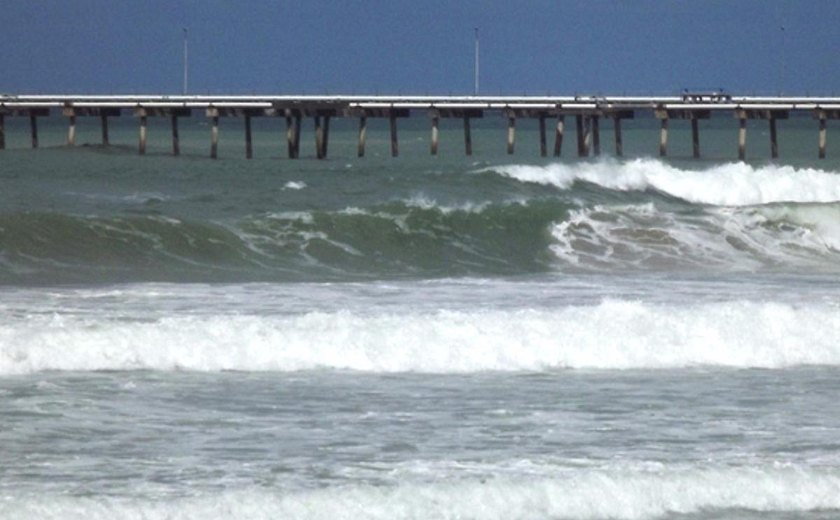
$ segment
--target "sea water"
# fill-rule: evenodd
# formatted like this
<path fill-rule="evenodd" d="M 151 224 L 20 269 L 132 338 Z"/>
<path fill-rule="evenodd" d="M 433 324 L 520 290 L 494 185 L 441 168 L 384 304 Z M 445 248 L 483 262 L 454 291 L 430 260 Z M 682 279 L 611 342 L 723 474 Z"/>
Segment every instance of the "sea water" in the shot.
<path fill-rule="evenodd" d="M 166 126 L 151 124 L 147 156 L 136 156 L 136 121 L 112 120 L 110 148 L 98 146 L 95 122 L 80 120 L 76 148 L 62 147 L 65 129 L 60 118 L 42 121 L 41 150 L 27 150 L 25 121 L 7 118 L 7 148 L 0 158 L 0 518 L 243 518 L 503 519 L 622 518 L 835 518 L 840 507 L 840 160 L 816 161 L 816 123 L 805 117 L 780 122 L 781 160 L 767 161 L 767 129 L 750 125 L 747 162 L 735 162 L 737 130 L 733 120 L 718 117 L 700 125 L 704 160 L 691 160 L 689 130 L 673 124 L 669 159 L 652 158 L 659 148 L 656 121 L 640 119 L 624 124 L 626 158 L 613 157 L 604 131 L 601 158 L 577 160 L 566 142 L 562 159 L 539 159 L 535 125 L 521 122 L 516 156 L 504 155 L 505 121 L 484 119 L 473 128 L 475 157 L 463 157 L 460 128 L 444 120 L 440 156 L 429 157 L 426 120 L 400 121 L 400 158 L 390 159 L 386 124 L 370 122 L 367 157 L 356 159 L 353 121 L 335 121 L 327 161 L 286 159 L 281 124 L 268 118 L 255 125 L 255 160 L 245 161 L 240 120 L 224 122 L 219 161 L 208 160 L 209 129 L 201 118 L 181 122 L 182 157 L 169 157 Z"/>

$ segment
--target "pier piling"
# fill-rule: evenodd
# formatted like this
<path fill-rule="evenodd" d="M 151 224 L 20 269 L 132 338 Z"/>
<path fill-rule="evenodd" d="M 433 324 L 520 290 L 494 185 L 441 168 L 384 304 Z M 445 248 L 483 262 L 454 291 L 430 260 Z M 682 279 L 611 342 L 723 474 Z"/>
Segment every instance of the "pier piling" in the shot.
<path fill-rule="evenodd" d="M 361 158 L 365 155 L 366 136 L 367 126 L 367 115 L 362 115 L 359 119 L 358 143 L 357 146 L 357 156 Z"/>
<path fill-rule="evenodd" d="M 172 144 L 172 152 L 174 156 L 178 156 L 180 153 L 179 132 L 178 123 L 178 119 L 176 115 L 172 113 L 171 118 Z"/>
<path fill-rule="evenodd" d="M 746 134 L 746 119 L 739 119 L 738 156 L 739 160 L 745 160 Z"/>
<path fill-rule="evenodd" d="M 818 155 L 819 159 L 826 159 L 826 131 L 827 125 L 825 117 L 819 117 L 819 126 L 818 149 Z"/>
<path fill-rule="evenodd" d="M 31 145 L 33 149 L 38 148 L 39 143 L 38 139 L 37 116 L 31 113 L 29 117 L 30 120 Z"/>
<path fill-rule="evenodd" d="M 391 144 L 391 157 L 397 157 L 399 153 L 398 137 L 397 132 L 397 118 L 396 113 L 392 112 L 389 115 L 390 140 Z"/>
<path fill-rule="evenodd" d="M 667 155 L 668 132 L 669 126 L 669 120 L 667 116 L 662 118 L 660 124 L 661 125 L 660 132 L 659 155 L 661 157 L 666 157 Z"/>
<path fill-rule="evenodd" d="M 539 127 L 539 132 L 540 154 L 542 158 L 547 156 L 546 128 L 546 113 L 540 113 L 538 117 Z"/>
<path fill-rule="evenodd" d="M 211 116 L 211 149 L 210 156 L 213 160 L 218 158 L 219 127 L 219 117 L 217 111 L 216 114 Z"/>
<path fill-rule="evenodd" d="M 515 116 L 511 112 L 507 117 L 508 121 L 507 132 L 507 154 L 511 156 L 514 152 L 515 146 L 515 130 L 516 120 Z"/>
<path fill-rule="evenodd" d="M 76 115 L 69 115 L 69 122 L 67 140 L 67 146 L 75 146 L 76 142 Z"/>
<path fill-rule="evenodd" d="M 102 146 L 109 146 L 110 142 L 109 141 L 109 134 L 108 115 L 104 112 L 100 114 L 100 115 L 102 142 Z"/>
<path fill-rule="evenodd" d="M 538 119 L 540 157 L 547 156 L 546 118 L 556 118 L 553 156 L 561 156 L 566 116 L 575 116 L 578 157 L 598 156 L 601 152 L 600 123 L 602 118 L 613 119 L 616 157 L 624 156 L 621 118 L 633 118 L 637 111 L 652 111 L 660 123 L 659 155 L 668 156 L 668 140 L 671 120 L 688 119 L 690 124 L 692 157 L 700 158 L 699 119 L 709 119 L 711 112 L 733 114 L 738 121 L 738 159 L 746 160 L 747 119 L 768 119 L 771 159 L 779 158 L 778 119 L 787 119 L 789 112 L 811 112 L 819 124 L 818 151 L 820 159 L 826 156 L 827 123 L 829 119 L 840 119 L 840 97 L 777 97 L 733 96 L 715 93 L 692 93 L 681 96 L 638 97 L 570 96 L 479 96 L 124 96 L 0 95 L 0 149 L 6 149 L 6 116 L 29 117 L 32 148 L 39 147 L 37 119 L 58 110 L 68 118 L 66 145 L 76 146 L 78 116 L 95 116 L 100 117 L 103 147 L 109 145 L 108 118 L 132 110 L 140 123 L 138 151 L 141 155 L 146 153 L 149 117 L 168 116 L 172 126 L 172 154 L 181 154 L 177 117 L 188 116 L 195 110 L 204 109 L 211 123 L 211 158 L 218 158 L 219 117 L 244 117 L 246 159 L 253 158 L 252 118 L 261 116 L 286 117 L 286 138 L 289 158 L 299 158 L 301 123 L 303 117 L 315 119 L 315 154 L 320 160 L 327 157 L 329 142 L 329 125 L 332 117 L 359 117 L 358 156 L 364 158 L 366 151 L 367 117 L 389 118 L 391 156 L 398 157 L 397 118 L 410 116 L 412 112 L 426 110 L 431 120 L 430 154 L 438 155 L 440 143 L 440 117 L 463 119 L 465 153 L 472 156 L 471 118 L 482 117 L 485 110 L 506 117 L 506 153 L 514 154 L 516 146 L 516 120 L 521 118 Z"/>
<path fill-rule="evenodd" d="M 431 128 L 430 151 L 430 155 L 436 156 L 438 152 L 439 140 L 439 129 L 440 113 L 436 110 L 432 110 L 429 114 L 431 121 Z"/>
<path fill-rule="evenodd" d="M 147 117 L 144 113 L 144 115 L 140 116 L 140 122 L 139 145 L 139 154 L 143 156 L 146 152 L 147 136 Z"/>
<path fill-rule="evenodd" d="M 246 159 L 252 159 L 253 155 L 252 134 L 251 115 L 245 114 L 244 118 L 245 128 Z"/>
<path fill-rule="evenodd" d="M 623 144 L 621 122 L 621 117 L 613 117 L 614 128 L 615 148 L 615 154 L 618 158 L 623 156 Z"/>
<path fill-rule="evenodd" d="M 465 155 L 472 156 L 473 152 L 471 134 L 471 130 L 470 119 L 469 115 L 465 113 L 463 117 L 464 132 L 465 148 Z"/>
<path fill-rule="evenodd" d="M 564 133 L 564 125 L 565 119 L 563 115 L 558 115 L 557 119 L 555 132 L 554 153 L 554 157 L 560 157 L 562 148 Z"/>

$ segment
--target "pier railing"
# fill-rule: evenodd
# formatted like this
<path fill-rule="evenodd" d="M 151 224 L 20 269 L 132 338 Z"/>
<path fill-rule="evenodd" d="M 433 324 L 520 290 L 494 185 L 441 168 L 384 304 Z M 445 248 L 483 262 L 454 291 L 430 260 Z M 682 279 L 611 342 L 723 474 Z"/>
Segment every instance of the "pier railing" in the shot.
<path fill-rule="evenodd" d="M 742 97 L 714 92 L 655 97 L 608 96 L 326 96 L 207 96 L 9 95 L 0 95 L 0 150 L 5 148 L 5 117 L 29 117 L 32 148 L 38 148 L 38 118 L 59 113 L 68 120 L 67 145 L 75 146 L 77 117 L 99 117 L 101 124 L 103 145 L 109 145 L 108 119 L 129 112 L 139 120 L 138 152 L 143 155 L 146 150 L 148 117 L 167 117 L 171 122 L 173 156 L 180 154 L 178 119 L 202 111 L 211 123 L 209 157 L 218 158 L 219 119 L 223 117 L 244 118 L 246 158 L 253 156 L 251 119 L 255 117 L 276 117 L 285 119 L 288 158 L 300 157 L 301 126 L 303 118 L 313 118 L 316 158 L 327 158 L 330 120 L 337 117 L 356 118 L 359 122 L 357 156 L 365 155 L 368 118 L 388 118 L 392 157 L 399 156 L 398 119 L 424 114 L 430 119 L 430 154 L 437 155 L 439 145 L 439 123 L 441 118 L 456 118 L 463 121 L 465 154 L 472 155 L 471 120 L 493 114 L 507 119 L 507 153 L 514 154 L 517 119 L 536 119 L 539 124 L 540 155 L 548 156 L 547 125 L 553 126 L 553 156 L 561 156 L 567 118 L 574 118 L 577 156 L 586 157 L 601 153 L 600 124 L 602 119 L 612 120 L 616 156 L 623 155 L 622 121 L 645 111 L 660 121 L 659 155 L 665 157 L 668 152 L 669 122 L 674 119 L 690 121 L 693 157 L 700 157 L 700 121 L 709 119 L 713 113 L 730 113 L 738 122 L 738 158 L 744 160 L 746 153 L 747 119 L 767 120 L 769 127 L 771 158 L 778 158 L 777 120 L 788 118 L 792 112 L 810 113 L 818 123 L 817 150 L 819 159 L 826 156 L 827 119 L 840 119 L 840 97 Z"/>

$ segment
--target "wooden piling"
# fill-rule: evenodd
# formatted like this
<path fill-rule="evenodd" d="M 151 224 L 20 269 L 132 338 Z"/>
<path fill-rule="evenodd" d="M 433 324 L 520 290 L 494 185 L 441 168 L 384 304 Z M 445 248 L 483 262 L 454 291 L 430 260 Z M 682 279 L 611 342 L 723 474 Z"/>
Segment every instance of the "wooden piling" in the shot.
<path fill-rule="evenodd" d="M 661 119 L 660 137 L 659 154 L 660 157 L 667 157 L 668 130 L 669 124 L 669 119 L 666 117 Z"/>
<path fill-rule="evenodd" d="M 739 117 L 739 123 L 738 146 L 738 156 L 739 160 L 743 161 L 745 160 L 746 134 L 746 124 L 747 120 L 746 117 Z"/>
<path fill-rule="evenodd" d="M 599 116 L 591 116 L 591 128 L 592 138 L 593 152 L 594 156 L 600 156 L 600 143 Z"/>
<path fill-rule="evenodd" d="M 146 153 L 147 133 L 147 116 L 143 114 L 140 118 L 139 150 L 138 151 L 140 155 L 144 155 Z"/>
<path fill-rule="evenodd" d="M 323 119 L 323 141 L 322 158 L 327 158 L 328 154 L 329 143 L 330 129 L 330 125 L 331 115 L 325 115 Z"/>
<path fill-rule="evenodd" d="M 617 157 L 623 157 L 623 143 L 621 123 L 621 117 L 613 117 L 614 126 L 615 148 L 615 153 Z"/>
<path fill-rule="evenodd" d="M 439 119 L 440 119 L 438 114 L 433 114 L 431 117 L 431 132 L 430 151 L 431 155 L 436 156 L 438 152 L 439 140 Z"/>
<path fill-rule="evenodd" d="M 691 124 L 692 138 L 692 146 L 693 158 L 700 158 L 699 130 L 699 123 L 697 117 L 691 117 L 690 120 Z"/>
<path fill-rule="evenodd" d="M 364 157 L 365 153 L 366 138 L 367 118 L 364 114 L 359 119 L 359 129 L 358 136 L 357 155 L 359 158 Z"/>
<path fill-rule="evenodd" d="M 770 117 L 768 120 L 769 125 L 770 139 L 771 159 L 778 159 L 778 151 L 777 128 L 776 117 Z"/>
<path fill-rule="evenodd" d="M 5 116 L 0 112 L 0 150 L 4 150 L 6 146 L 5 139 Z"/>
<path fill-rule="evenodd" d="M 302 117 L 299 113 L 294 116 L 293 148 L 293 153 L 295 159 L 299 158 L 300 152 L 300 147 L 302 124 Z"/>
<path fill-rule="evenodd" d="M 109 146 L 109 135 L 108 116 L 105 112 L 100 115 L 101 126 L 102 142 L 102 146 Z"/>
<path fill-rule="evenodd" d="M 515 145 L 515 127 L 516 119 L 512 115 L 508 117 L 507 142 L 507 154 L 510 155 L 514 153 Z"/>
<path fill-rule="evenodd" d="M 389 115 L 390 138 L 391 142 L 391 157 L 397 157 L 399 153 L 398 141 L 397 128 L 397 122 L 396 113 L 392 111 Z"/>
<path fill-rule="evenodd" d="M 75 114 L 69 116 L 69 122 L 67 138 L 67 146 L 75 146 L 76 140 L 76 118 Z"/>
<path fill-rule="evenodd" d="M 555 132 L 554 155 L 556 157 L 560 157 L 563 142 L 564 132 L 564 121 L 565 119 L 563 115 L 558 115 L 557 120 Z"/>
<path fill-rule="evenodd" d="M 210 155 L 212 159 L 217 159 L 218 155 L 219 129 L 219 115 L 213 115 L 211 119 L 212 119 L 211 135 L 211 153 Z"/>
<path fill-rule="evenodd" d="M 539 116 L 539 131 L 540 149 L 540 153 L 541 157 L 547 157 L 546 129 L 545 121 L 546 115 L 542 112 Z"/>
<path fill-rule="evenodd" d="M 471 134 L 470 117 L 466 113 L 463 117 L 464 128 L 465 148 L 465 154 L 468 156 L 472 156 L 473 152 Z"/>
<path fill-rule="evenodd" d="M 289 115 L 286 116 L 287 134 L 287 146 L 288 158 L 293 159 L 297 158 L 296 149 L 296 135 L 300 135 L 296 133 L 296 131 L 299 124 L 299 120 Z"/>
<path fill-rule="evenodd" d="M 172 114 L 171 117 L 172 144 L 172 150 L 173 156 L 178 156 L 180 153 L 179 138 L 178 117 L 174 114 Z"/>
<path fill-rule="evenodd" d="M 323 152 L 323 146 L 324 136 L 323 129 L 320 116 L 314 116 L 315 141 L 316 155 L 316 159 L 324 159 Z"/>
<path fill-rule="evenodd" d="M 251 117 L 249 114 L 245 114 L 244 117 L 245 128 L 246 154 L 246 159 L 252 159 L 253 155 L 252 136 L 252 132 Z"/>
<path fill-rule="evenodd" d="M 819 148 L 818 155 L 819 159 L 826 159 L 826 140 L 827 120 L 825 116 L 821 115 L 819 118 L 819 138 L 818 142 Z"/>
<path fill-rule="evenodd" d="M 37 118 L 34 114 L 30 114 L 30 124 L 31 144 L 33 149 L 38 147 L 39 144 L 38 139 Z"/>
<path fill-rule="evenodd" d="M 585 145 L 584 126 L 583 116 L 579 114 L 575 116 L 576 122 L 576 131 L 578 154 L 579 157 L 583 157 L 588 155 Z"/>

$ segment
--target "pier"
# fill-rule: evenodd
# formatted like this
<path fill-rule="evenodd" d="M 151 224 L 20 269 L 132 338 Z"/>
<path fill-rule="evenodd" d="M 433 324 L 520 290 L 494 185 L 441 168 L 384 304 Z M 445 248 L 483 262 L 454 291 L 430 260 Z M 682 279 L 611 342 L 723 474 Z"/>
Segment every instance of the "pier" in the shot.
<path fill-rule="evenodd" d="M 95 117 L 100 119 L 103 145 L 110 145 L 108 119 L 131 114 L 138 122 L 138 154 L 146 154 L 149 117 L 169 118 L 171 126 L 172 155 L 180 155 L 178 120 L 183 117 L 205 116 L 210 123 L 209 157 L 218 158 L 220 118 L 241 118 L 243 122 L 245 158 L 253 158 L 252 117 L 278 117 L 286 122 L 286 151 L 290 159 L 299 159 L 303 120 L 313 120 L 315 155 L 318 159 L 327 159 L 331 118 L 358 118 L 357 157 L 365 157 L 368 122 L 370 118 L 388 119 L 391 156 L 399 156 L 398 121 L 404 118 L 425 115 L 430 121 L 429 152 L 438 155 L 441 117 L 463 120 L 464 154 L 472 156 L 471 120 L 494 116 L 507 120 L 506 136 L 500 136 L 508 154 L 515 153 L 517 120 L 537 120 L 539 131 L 539 154 L 544 157 L 548 155 L 548 131 L 553 128 L 553 156 L 560 158 L 567 129 L 566 122 L 573 119 L 577 157 L 600 156 L 602 122 L 609 121 L 613 128 L 615 156 L 623 156 L 622 120 L 633 120 L 639 114 L 655 117 L 660 123 L 659 156 L 668 156 L 669 131 L 672 120 L 687 120 L 691 127 L 693 158 L 701 157 L 700 122 L 711 118 L 712 114 L 729 113 L 738 129 L 738 141 L 732 145 L 740 161 L 746 158 L 747 120 L 767 120 L 770 135 L 769 154 L 774 160 L 779 156 L 777 120 L 789 118 L 792 113 L 811 114 L 816 123 L 815 149 L 819 158 L 826 158 L 827 120 L 840 119 L 840 97 L 738 97 L 718 92 L 688 93 L 678 96 L 651 97 L 575 96 L 542 97 L 529 96 L 181 96 L 0 95 L 0 151 L 6 147 L 5 117 L 28 117 L 32 149 L 38 147 L 38 119 L 59 114 L 68 120 L 66 145 L 75 146 L 77 117 Z"/>

